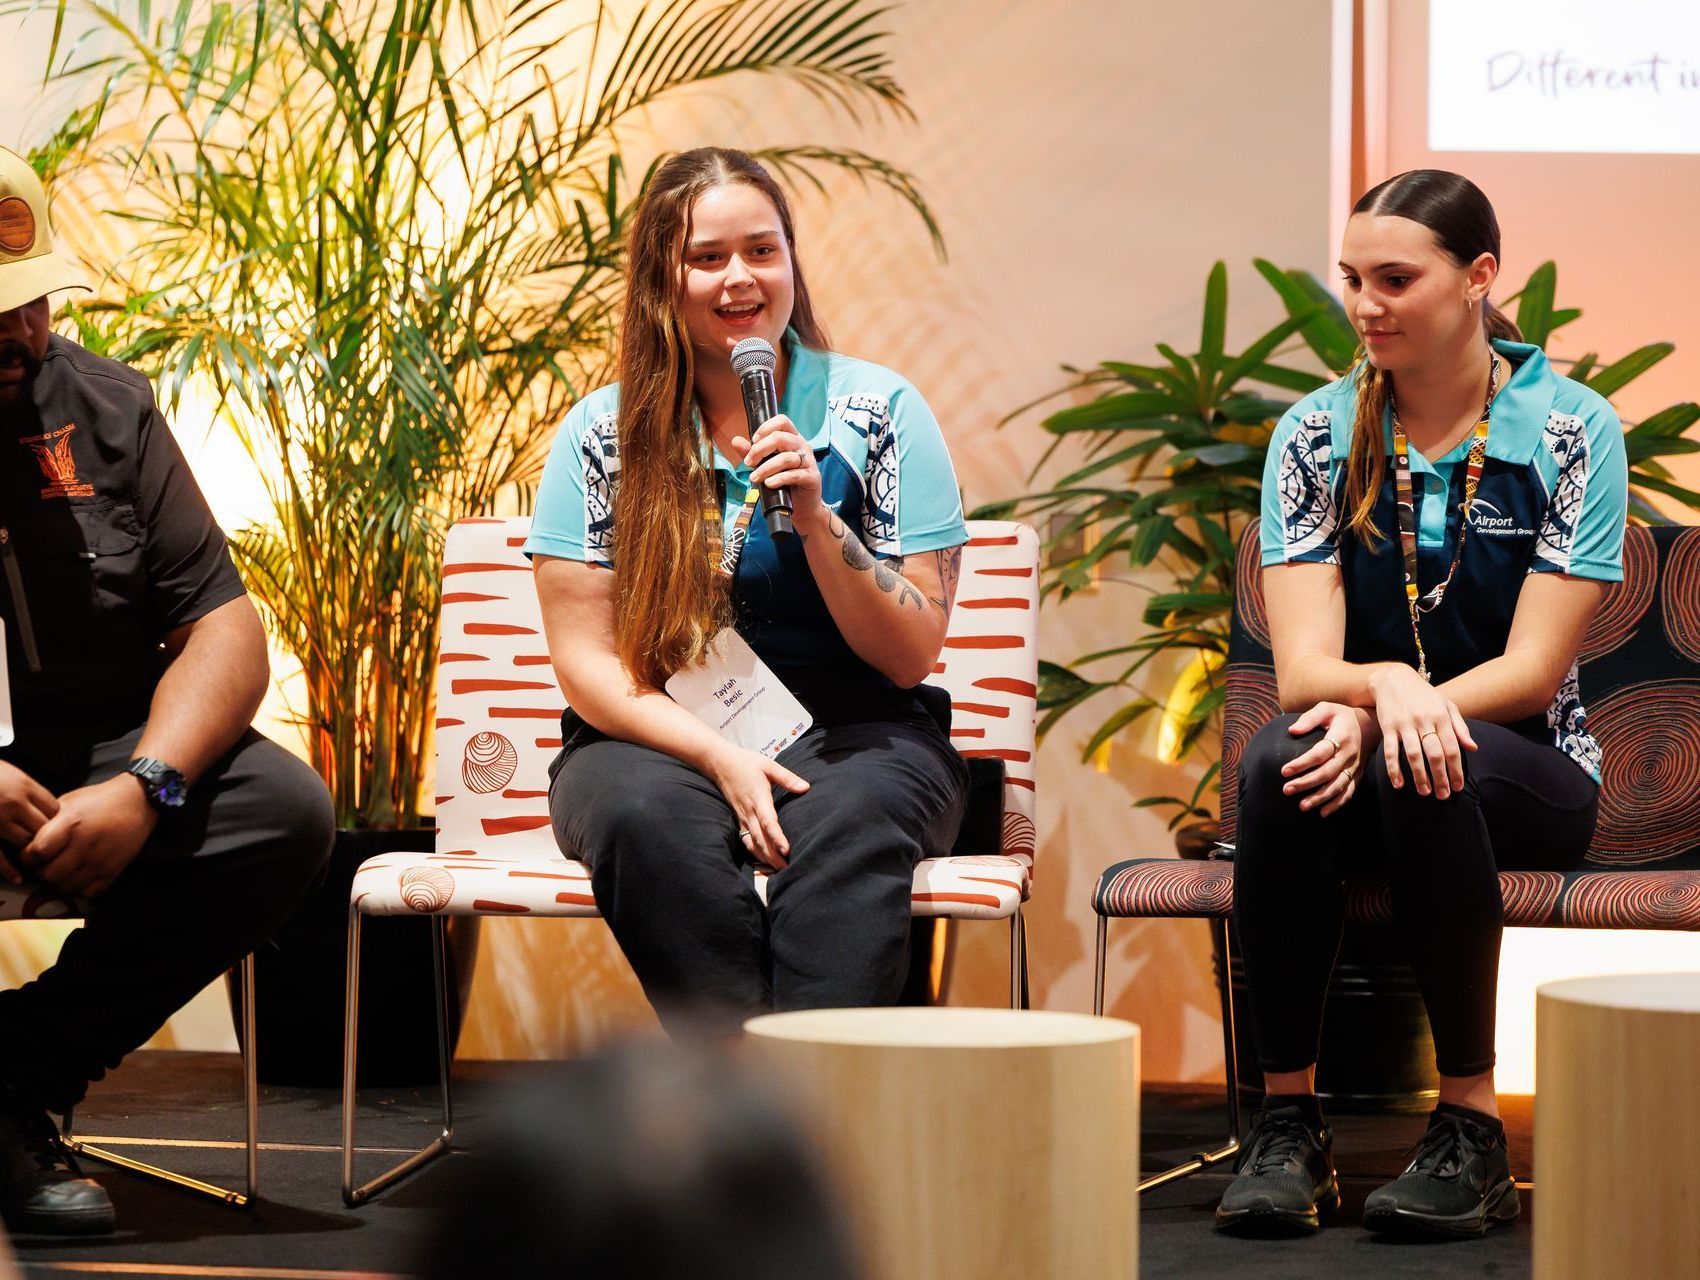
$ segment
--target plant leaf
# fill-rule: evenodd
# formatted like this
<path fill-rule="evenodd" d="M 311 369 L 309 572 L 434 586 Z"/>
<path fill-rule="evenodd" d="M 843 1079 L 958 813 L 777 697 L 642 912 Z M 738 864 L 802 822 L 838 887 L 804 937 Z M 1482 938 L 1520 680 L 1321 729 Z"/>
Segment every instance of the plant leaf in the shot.
<path fill-rule="evenodd" d="M 1319 304 L 1324 308 L 1300 329 L 1300 335 L 1325 366 L 1336 375 L 1344 373 L 1356 359 L 1357 343 L 1355 333 L 1339 300 L 1314 277 L 1302 271 L 1284 271 L 1267 260 L 1257 259 L 1253 265 L 1277 293 L 1290 316 Z"/>
<path fill-rule="evenodd" d="M 1670 355 L 1675 349 L 1674 344 L 1667 342 L 1646 345 L 1586 378 L 1587 385 L 1599 394 L 1608 397 Z M 1573 369 L 1571 377 L 1577 376 Z"/>
<path fill-rule="evenodd" d="M 1535 346 L 1544 348 L 1553 327 L 1553 307 L 1556 288 L 1556 263 L 1549 260 L 1536 267 L 1516 297 L 1519 304 L 1515 322 L 1525 341 Z"/>
<path fill-rule="evenodd" d="M 1082 751 L 1080 759 L 1083 763 L 1089 761 L 1104 743 L 1133 724 L 1156 707 L 1155 701 L 1142 698 L 1129 703 L 1120 708 L 1099 725 Z"/>

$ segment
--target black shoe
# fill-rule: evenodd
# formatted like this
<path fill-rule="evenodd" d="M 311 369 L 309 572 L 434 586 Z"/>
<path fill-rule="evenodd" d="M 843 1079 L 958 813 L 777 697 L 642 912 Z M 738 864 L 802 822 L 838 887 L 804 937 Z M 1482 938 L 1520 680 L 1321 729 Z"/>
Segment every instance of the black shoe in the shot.
<path fill-rule="evenodd" d="M 1250 1234 L 1290 1234 L 1314 1232 L 1320 1227 L 1321 1214 L 1339 1209 L 1340 1195 L 1331 1155 L 1332 1131 L 1325 1126 L 1314 1128 L 1300 1106 L 1265 1106 L 1259 1113 L 1235 1163 L 1236 1178 L 1224 1194 L 1215 1214 L 1219 1229 Z"/>
<path fill-rule="evenodd" d="M 106 1191 L 96 1182 L 80 1175 L 46 1111 L 29 1107 L 5 1093 L 0 1093 L 0 1216 L 11 1231 L 60 1235 L 110 1234 L 115 1228 L 115 1212 Z"/>
<path fill-rule="evenodd" d="M 1451 1236 L 1480 1236 L 1490 1227 L 1513 1222 L 1520 1214 L 1520 1197 L 1509 1170 L 1508 1150 L 1503 1128 L 1481 1113 L 1443 1103 L 1436 1109 L 1404 1172 L 1395 1180 L 1372 1193 L 1365 1201 L 1362 1223 L 1372 1231 Z"/>

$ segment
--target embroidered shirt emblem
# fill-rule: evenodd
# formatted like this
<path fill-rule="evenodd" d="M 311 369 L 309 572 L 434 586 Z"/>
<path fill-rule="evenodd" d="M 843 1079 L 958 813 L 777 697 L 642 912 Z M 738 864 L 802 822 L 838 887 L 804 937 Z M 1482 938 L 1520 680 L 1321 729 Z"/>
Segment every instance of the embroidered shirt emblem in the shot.
<path fill-rule="evenodd" d="M 34 437 L 20 438 L 19 442 L 32 449 L 48 483 L 40 492 L 43 499 L 94 496 L 94 487 L 79 478 L 70 446 L 70 438 L 75 429 L 75 424 L 68 424 L 60 429 Z"/>

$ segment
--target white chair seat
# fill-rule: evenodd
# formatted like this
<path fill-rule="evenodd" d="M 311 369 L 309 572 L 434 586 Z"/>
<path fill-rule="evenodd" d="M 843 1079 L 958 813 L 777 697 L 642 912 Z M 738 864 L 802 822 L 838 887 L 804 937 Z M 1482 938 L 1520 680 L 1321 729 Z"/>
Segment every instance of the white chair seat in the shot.
<path fill-rule="evenodd" d="M 442 854 L 407 853 L 385 854 L 365 861 L 356 873 L 352 889 L 352 906 L 365 915 L 527 915 L 563 918 L 597 918 L 599 913 L 591 893 L 589 870 L 584 863 L 563 858 L 539 859 L 461 852 Z"/>
<path fill-rule="evenodd" d="M 559 918 L 596 918 L 599 914 L 592 895 L 588 868 L 581 862 L 560 857 L 541 859 L 459 852 L 442 854 L 402 853 L 381 855 L 365 862 L 355 875 L 352 905 L 365 915 L 526 915 Z M 1001 856 L 956 856 L 922 860 L 915 869 L 911 906 L 915 915 L 984 919 L 1008 919 L 1028 896 L 1031 867 L 1020 858 Z M 756 892 L 765 901 L 766 871 L 756 875 Z"/>

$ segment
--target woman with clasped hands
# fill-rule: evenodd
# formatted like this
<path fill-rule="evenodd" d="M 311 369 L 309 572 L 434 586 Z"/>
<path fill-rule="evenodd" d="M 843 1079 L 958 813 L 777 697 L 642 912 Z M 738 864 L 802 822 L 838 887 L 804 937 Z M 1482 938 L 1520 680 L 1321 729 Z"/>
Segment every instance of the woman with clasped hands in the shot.
<path fill-rule="evenodd" d="M 955 480 L 939 427 L 918 392 L 895 372 L 832 352 L 811 308 L 786 197 L 763 168 L 745 153 L 706 147 L 670 158 L 653 174 L 632 227 L 617 383 L 582 399 L 568 415 L 551 447 L 529 542 L 553 665 L 568 702 L 561 752 L 551 769 L 550 806 L 559 847 L 590 865 L 595 899 L 656 1009 L 671 1028 L 698 1018 L 720 1031 L 760 1011 L 893 1003 L 906 976 L 913 864 L 949 851 L 962 819 L 968 774 L 948 738 L 949 696 L 922 683 L 941 653 L 966 534 Z M 813 727 L 774 758 L 733 745 L 663 690 L 669 677 L 698 663 L 719 631 L 733 627 L 811 714 Z M 750 435 L 730 352 L 752 335 L 774 347 L 780 412 Z M 755 505 L 756 485 L 784 486 L 793 498 L 795 537 L 773 539 Z M 751 879 L 758 863 L 769 871 L 765 911 Z"/>
<path fill-rule="evenodd" d="M 1585 386 L 1559 375 L 1489 302 L 1501 252 L 1497 220 L 1483 192 L 1457 174 L 1418 170 L 1389 179 L 1359 200 L 1346 229 L 1341 260 L 1346 308 L 1363 344 L 1363 359 L 1345 377 L 1303 399 L 1277 424 L 1266 463 L 1261 534 L 1264 581 L 1282 715 L 1255 736 L 1242 758 L 1234 891 L 1254 1032 L 1268 1092 L 1216 1217 L 1231 1230 L 1309 1231 L 1339 1202 L 1328 1130 L 1313 1090 L 1323 1000 L 1342 931 L 1342 877 L 1366 869 L 1386 874 L 1397 924 L 1430 1016 L 1440 1081 L 1439 1102 L 1404 1174 L 1366 1199 L 1363 1223 L 1374 1230 L 1471 1236 L 1519 1215 L 1493 1083 L 1496 980 L 1503 915 L 1499 869 L 1573 870 L 1584 858 L 1594 829 L 1601 758 L 1578 695 L 1576 659 L 1590 620 L 1620 570 L 1627 487 L 1621 428 L 1609 404 Z"/>

